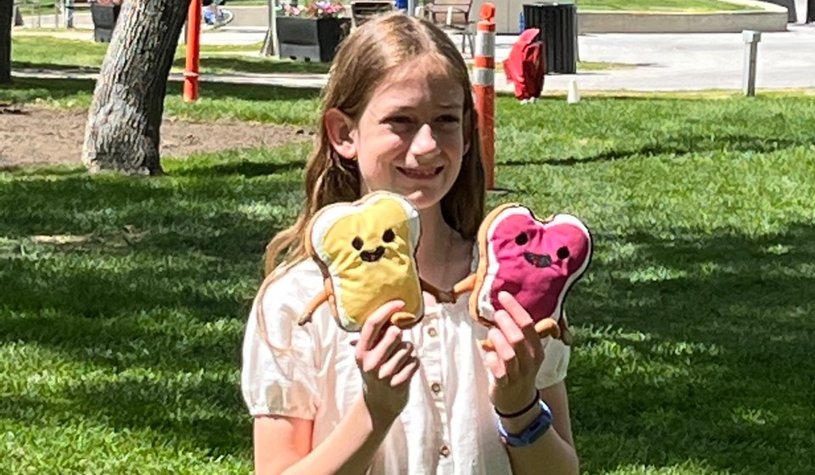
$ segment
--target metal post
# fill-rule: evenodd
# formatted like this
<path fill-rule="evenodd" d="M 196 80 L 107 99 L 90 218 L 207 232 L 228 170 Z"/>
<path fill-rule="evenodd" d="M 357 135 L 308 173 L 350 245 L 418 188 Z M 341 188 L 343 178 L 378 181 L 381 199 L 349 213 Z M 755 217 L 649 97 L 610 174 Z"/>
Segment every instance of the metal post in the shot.
<path fill-rule="evenodd" d="M 474 54 L 473 87 L 475 98 L 475 105 L 478 112 L 478 127 L 481 138 L 481 149 L 487 189 L 494 189 L 495 183 L 494 147 L 495 101 L 495 36 L 496 26 L 494 21 L 496 8 L 492 3 L 486 2 L 481 7 L 480 16 L 481 20 L 477 23 L 477 31 Z"/>
<path fill-rule="evenodd" d="M 756 69 L 757 55 L 757 47 L 761 37 L 761 32 L 752 30 L 745 30 L 743 33 L 743 40 L 745 44 L 743 71 L 743 91 L 746 96 L 755 96 Z"/>
<path fill-rule="evenodd" d="M 65 8 L 66 16 L 65 21 L 66 27 L 70 29 L 74 27 L 74 0 L 65 0 Z"/>
<path fill-rule="evenodd" d="M 186 102 L 194 102 L 198 100 L 199 94 L 199 69 L 200 47 L 200 35 L 202 16 L 202 0 L 191 0 L 188 12 L 188 25 L 186 43 L 186 61 L 184 74 L 183 93 L 183 100 Z"/>

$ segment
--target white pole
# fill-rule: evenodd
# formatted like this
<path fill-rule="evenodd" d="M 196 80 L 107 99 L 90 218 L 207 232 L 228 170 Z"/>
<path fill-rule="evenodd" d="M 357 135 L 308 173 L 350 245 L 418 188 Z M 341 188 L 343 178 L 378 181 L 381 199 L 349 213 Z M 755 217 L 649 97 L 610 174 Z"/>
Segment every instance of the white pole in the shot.
<path fill-rule="evenodd" d="M 269 20 L 270 24 L 269 26 L 272 38 L 273 50 L 273 54 L 278 57 L 280 53 L 279 47 L 278 34 L 277 36 L 276 23 L 277 14 L 276 12 L 277 0 L 269 0 L 268 2 L 270 10 Z"/>
<path fill-rule="evenodd" d="M 65 0 L 66 21 L 65 22 L 67 28 L 74 28 L 74 0 Z"/>
<path fill-rule="evenodd" d="M 757 55 L 757 46 L 761 38 L 761 32 L 752 30 L 745 30 L 743 33 L 743 40 L 745 44 L 743 71 L 743 91 L 746 96 L 755 96 L 756 69 Z"/>

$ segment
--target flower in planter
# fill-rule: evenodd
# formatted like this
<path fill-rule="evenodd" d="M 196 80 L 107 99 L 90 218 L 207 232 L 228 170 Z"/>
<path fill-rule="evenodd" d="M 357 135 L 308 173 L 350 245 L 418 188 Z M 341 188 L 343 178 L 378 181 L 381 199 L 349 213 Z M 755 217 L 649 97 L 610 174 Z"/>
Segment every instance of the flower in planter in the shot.
<path fill-rule="evenodd" d="M 284 16 L 294 16 L 316 18 L 325 18 L 329 17 L 338 18 L 345 16 L 345 6 L 339 2 L 321 1 L 313 1 L 304 6 L 299 6 L 296 2 L 292 4 L 283 1 L 281 11 Z"/>

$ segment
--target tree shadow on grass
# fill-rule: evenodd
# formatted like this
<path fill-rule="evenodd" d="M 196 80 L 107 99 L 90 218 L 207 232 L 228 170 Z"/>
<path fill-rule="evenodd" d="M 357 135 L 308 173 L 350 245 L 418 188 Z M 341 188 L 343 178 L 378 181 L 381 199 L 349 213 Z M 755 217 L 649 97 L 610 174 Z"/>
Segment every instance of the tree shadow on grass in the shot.
<path fill-rule="evenodd" d="M 584 467 L 594 473 L 626 466 L 673 466 L 692 460 L 729 473 L 764 474 L 768 473 L 805 474 L 815 470 L 814 462 L 802 462 L 811 442 L 809 432 L 814 420 L 811 402 L 815 399 L 815 382 L 808 375 L 815 374 L 815 363 L 809 356 L 815 351 L 812 292 L 815 287 L 815 226 L 796 224 L 780 235 L 755 238 L 726 232 L 709 235 L 687 233 L 687 237 L 669 241 L 659 240 L 646 231 L 606 239 L 626 243 L 633 251 L 617 258 L 601 257 L 609 249 L 600 241 L 589 281 L 579 284 L 569 299 L 570 319 L 578 328 L 569 379 L 576 437 Z"/>
<path fill-rule="evenodd" d="M 230 162 L 218 164 L 211 167 L 205 168 L 196 167 L 184 169 L 173 173 L 173 176 L 209 176 L 213 174 L 222 175 L 235 175 L 249 178 L 286 173 L 305 169 L 306 161 L 292 161 L 280 163 L 249 161 L 241 161 L 239 162 Z"/>
<path fill-rule="evenodd" d="M 56 100 L 81 95 L 92 95 L 95 87 L 95 79 L 58 79 L 15 77 L 12 85 L 0 85 L 0 100 L 9 100 L 13 102 L 30 102 L 37 99 L 44 100 Z M 212 82 L 206 82 L 207 97 L 216 98 L 230 98 L 255 101 L 274 100 L 288 100 L 315 99 L 319 97 L 320 91 L 315 89 L 294 88 L 256 84 L 235 84 Z M 183 84 L 179 81 L 168 81 L 167 96 L 180 96 Z"/>
<path fill-rule="evenodd" d="M 261 58 L 219 57 L 208 56 L 200 58 L 200 67 L 202 71 L 212 70 L 218 72 L 222 71 L 238 73 L 258 73 L 262 74 L 281 73 L 312 74 L 327 74 L 330 68 L 330 64 L 324 63 L 320 63 L 277 61 L 265 60 Z M 185 58 L 178 58 L 172 63 L 175 68 L 185 68 Z"/>
<path fill-rule="evenodd" d="M 679 135 L 660 138 L 660 142 L 629 149 L 615 147 L 613 150 L 585 157 L 542 157 L 538 159 L 510 160 L 499 162 L 503 166 L 521 166 L 533 165 L 569 166 L 618 161 L 638 157 L 661 156 L 681 156 L 714 152 L 727 152 L 738 153 L 742 152 L 763 153 L 769 153 L 791 148 L 808 145 L 807 140 L 772 139 L 744 134 L 726 134 L 717 136 L 712 141 L 710 137 L 698 135 Z"/>

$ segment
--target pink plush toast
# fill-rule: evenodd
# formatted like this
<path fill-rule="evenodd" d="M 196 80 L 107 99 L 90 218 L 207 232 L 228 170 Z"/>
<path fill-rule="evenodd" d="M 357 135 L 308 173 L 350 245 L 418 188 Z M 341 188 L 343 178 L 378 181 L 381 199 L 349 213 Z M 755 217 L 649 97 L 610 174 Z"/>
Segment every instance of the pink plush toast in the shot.
<path fill-rule="evenodd" d="M 576 217 L 566 214 L 559 214 L 542 221 L 537 219 L 531 210 L 519 204 L 507 204 L 494 209 L 484 220 L 479 231 L 480 260 L 476 274 L 471 276 L 469 286 L 464 281 L 457 286 L 456 293 L 464 287 L 471 287 L 470 311 L 483 325 L 495 326 L 494 313 L 503 308 L 498 299 L 499 291 L 508 291 L 527 310 L 536 323 L 536 330 L 543 336 L 559 334 L 568 343 L 566 332 L 567 327 L 563 313 L 563 303 L 567 293 L 587 269 L 592 255 L 592 237 L 586 226 Z M 552 321 L 557 322 L 557 328 L 553 328 Z"/>

